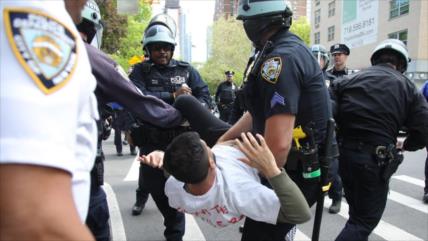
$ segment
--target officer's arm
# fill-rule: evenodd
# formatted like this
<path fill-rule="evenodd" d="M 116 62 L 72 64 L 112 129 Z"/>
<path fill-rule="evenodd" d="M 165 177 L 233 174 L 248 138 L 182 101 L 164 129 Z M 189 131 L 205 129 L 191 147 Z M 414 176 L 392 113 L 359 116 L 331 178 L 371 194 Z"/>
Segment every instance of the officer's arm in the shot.
<path fill-rule="evenodd" d="M 172 127 L 180 125 L 182 118 L 180 113 L 176 109 L 162 101 L 154 97 L 144 95 L 139 91 L 135 85 L 123 76 L 115 69 L 113 60 L 100 51 L 91 46 L 87 45 L 88 54 L 92 68 L 92 72 L 96 78 L 97 82 L 97 87 L 96 91 L 98 96 L 103 96 L 106 102 L 118 102 L 127 109 L 139 117 L 139 118 L 156 126 L 165 127 Z M 136 71 L 132 76 L 137 79 L 140 74 Z"/>
<path fill-rule="evenodd" d="M 272 116 L 266 120 L 264 137 L 268 145 L 274 156 L 277 163 L 278 167 L 283 167 L 286 163 L 287 158 L 289 151 L 291 147 L 292 136 L 292 132 L 294 127 L 295 117 L 294 115 L 286 114 L 278 114 Z"/>
<path fill-rule="evenodd" d="M 221 85 L 221 82 L 217 88 L 215 96 L 215 100 L 217 104 L 219 101 L 219 95 L 221 91 L 222 83 Z"/>
<path fill-rule="evenodd" d="M 219 143 L 234 139 L 239 137 L 243 132 L 247 132 L 252 130 L 252 117 L 250 113 L 246 112 L 233 126 L 218 139 L 217 143 Z"/>
<path fill-rule="evenodd" d="M 87 227 L 81 221 L 74 203 L 72 191 L 71 175 L 64 171 L 57 169 L 32 165 L 12 164 L 0 164 L 0 239 L 5 240 L 94 240 Z"/>
<path fill-rule="evenodd" d="M 405 125 L 408 129 L 408 136 L 404 142 L 403 145 L 404 150 L 413 151 L 423 148 L 428 145 L 428 104 L 424 97 L 421 93 L 416 90 L 415 89 L 413 97 L 414 96 L 412 103 L 408 106 L 410 106 L 410 110 L 407 116 L 407 119 Z"/>

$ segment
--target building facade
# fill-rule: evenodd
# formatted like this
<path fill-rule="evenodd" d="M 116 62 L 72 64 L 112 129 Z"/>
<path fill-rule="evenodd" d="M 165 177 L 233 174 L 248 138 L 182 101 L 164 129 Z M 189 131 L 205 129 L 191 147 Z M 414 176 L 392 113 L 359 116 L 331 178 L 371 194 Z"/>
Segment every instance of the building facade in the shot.
<path fill-rule="evenodd" d="M 411 60 L 406 75 L 411 79 L 417 81 L 428 80 L 428 1 L 422 0 L 312 0 L 311 13 L 311 44 L 322 44 L 328 48 L 335 43 L 344 43 L 352 50 L 348 60 L 347 66 L 352 69 L 361 69 L 370 66 L 370 57 L 373 49 L 382 41 L 388 38 L 394 38 L 402 40 L 407 46 Z"/>
<path fill-rule="evenodd" d="M 215 3 L 214 21 L 215 21 L 222 17 L 225 17 L 226 19 L 231 17 L 236 19 L 239 0 L 216 0 Z"/>

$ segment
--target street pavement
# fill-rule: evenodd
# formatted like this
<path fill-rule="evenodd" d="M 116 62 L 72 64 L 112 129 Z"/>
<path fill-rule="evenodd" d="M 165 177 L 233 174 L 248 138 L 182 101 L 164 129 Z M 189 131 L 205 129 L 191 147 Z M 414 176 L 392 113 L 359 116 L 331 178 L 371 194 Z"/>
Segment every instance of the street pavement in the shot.
<path fill-rule="evenodd" d="M 105 171 L 105 183 L 104 188 L 107 194 L 110 211 L 113 241 L 128 241 L 139 240 L 146 241 L 164 240 L 163 233 L 164 229 L 162 216 L 150 197 L 143 212 L 140 216 L 131 216 L 131 208 L 135 201 L 135 191 L 137 184 L 139 163 L 135 160 L 135 156 L 130 155 L 128 146 L 123 146 L 124 156 L 118 157 L 113 144 L 113 132 L 111 137 L 103 143 L 104 151 L 106 156 Z M 387 206 L 381 221 L 370 237 L 370 241 L 379 240 L 428 240 L 428 205 L 421 202 L 424 184 L 424 167 L 426 155 L 426 149 L 417 152 L 405 153 L 405 160 L 391 180 Z M 242 222 L 220 229 L 214 228 L 204 222 L 186 214 L 186 233 L 184 239 L 188 241 L 222 240 L 226 241 L 240 240 L 239 226 Z M 331 203 L 330 199 L 326 197 L 320 236 L 320 240 L 333 240 L 344 226 L 348 216 L 348 206 L 345 200 L 342 201 L 342 211 L 338 214 L 329 214 L 327 210 Z M 307 223 L 297 226 L 297 232 L 295 240 L 310 240 L 312 231 L 313 219 Z M 316 211 L 314 205 L 312 212 Z"/>

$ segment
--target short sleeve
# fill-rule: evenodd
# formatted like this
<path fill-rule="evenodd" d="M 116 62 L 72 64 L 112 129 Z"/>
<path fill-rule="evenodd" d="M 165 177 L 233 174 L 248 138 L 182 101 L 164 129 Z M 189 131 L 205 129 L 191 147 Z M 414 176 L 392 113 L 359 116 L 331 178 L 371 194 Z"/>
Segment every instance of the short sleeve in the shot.
<path fill-rule="evenodd" d="M 277 56 L 271 56 L 265 60 L 261 67 L 261 77 L 263 84 L 265 93 L 264 94 L 264 106 L 266 111 L 265 114 L 265 118 L 278 114 L 288 114 L 297 115 L 300 96 L 300 82 L 299 71 L 294 60 L 291 56 L 285 55 Z"/>

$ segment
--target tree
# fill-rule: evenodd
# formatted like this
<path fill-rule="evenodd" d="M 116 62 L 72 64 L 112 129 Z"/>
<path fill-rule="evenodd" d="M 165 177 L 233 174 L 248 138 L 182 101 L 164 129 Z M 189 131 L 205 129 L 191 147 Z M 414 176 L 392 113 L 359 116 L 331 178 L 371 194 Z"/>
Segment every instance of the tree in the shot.
<path fill-rule="evenodd" d="M 112 54 L 116 52 L 122 44 L 118 40 L 126 35 L 127 31 L 127 20 L 126 16 L 121 16 L 117 14 L 117 0 L 96 0 L 97 3 L 100 9 L 102 18 L 104 25 L 103 37 L 102 50 L 107 53 Z"/>
<path fill-rule="evenodd" d="M 129 60 L 135 56 L 143 55 L 142 45 L 141 43 L 144 31 L 150 20 L 152 12 L 151 10 L 151 6 L 143 0 L 139 0 L 139 13 L 134 16 L 129 16 L 128 19 L 127 35 L 120 39 L 121 45 L 116 53 L 111 56 L 126 70 L 128 69 L 130 65 Z"/>
<path fill-rule="evenodd" d="M 112 58 L 116 61 L 126 70 L 128 69 L 130 64 L 128 62 L 132 57 L 142 55 L 141 41 L 145 27 L 146 27 L 151 17 L 151 6 L 144 0 L 139 0 L 139 13 L 133 16 L 122 16 L 117 14 L 117 0 L 96 0 L 100 8 L 103 21 L 105 24 L 103 36 L 102 50 L 110 54 Z"/>
<path fill-rule="evenodd" d="M 211 55 L 207 61 L 199 71 L 208 85 L 211 93 L 214 93 L 219 83 L 225 79 L 224 75 L 224 71 L 231 70 L 235 72 L 235 80 L 238 85 L 242 82 L 243 72 L 245 68 L 251 52 L 251 43 L 247 38 L 242 26 L 242 22 L 231 18 L 227 19 L 222 18 L 214 22 L 212 29 L 212 39 L 210 40 L 212 48 L 211 51 Z"/>
<path fill-rule="evenodd" d="M 311 31 L 309 22 L 305 16 L 301 16 L 295 21 L 293 21 L 290 31 L 297 35 L 309 46 L 310 42 L 310 31 Z"/>

